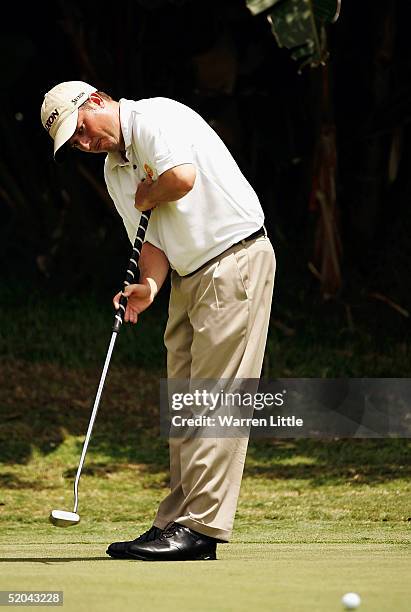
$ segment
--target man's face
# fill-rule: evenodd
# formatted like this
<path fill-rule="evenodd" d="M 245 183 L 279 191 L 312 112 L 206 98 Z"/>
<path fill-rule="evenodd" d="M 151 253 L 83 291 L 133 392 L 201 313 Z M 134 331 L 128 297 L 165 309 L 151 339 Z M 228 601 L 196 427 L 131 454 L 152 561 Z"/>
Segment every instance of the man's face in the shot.
<path fill-rule="evenodd" d="M 78 116 L 77 127 L 75 132 L 68 142 L 70 146 L 85 152 L 98 153 L 104 153 L 122 150 L 124 141 L 122 136 L 118 111 L 113 105 L 108 103 L 97 95 L 92 93 L 87 105 L 79 108 Z"/>

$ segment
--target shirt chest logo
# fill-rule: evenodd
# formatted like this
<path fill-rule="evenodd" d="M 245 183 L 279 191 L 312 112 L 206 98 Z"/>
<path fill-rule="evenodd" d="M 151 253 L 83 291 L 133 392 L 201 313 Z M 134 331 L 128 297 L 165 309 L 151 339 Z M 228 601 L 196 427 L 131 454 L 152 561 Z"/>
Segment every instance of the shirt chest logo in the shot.
<path fill-rule="evenodd" d="M 151 179 L 153 178 L 153 174 L 154 174 L 153 170 L 147 163 L 145 164 L 144 165 L 144 170 L 147 176 Z"/>

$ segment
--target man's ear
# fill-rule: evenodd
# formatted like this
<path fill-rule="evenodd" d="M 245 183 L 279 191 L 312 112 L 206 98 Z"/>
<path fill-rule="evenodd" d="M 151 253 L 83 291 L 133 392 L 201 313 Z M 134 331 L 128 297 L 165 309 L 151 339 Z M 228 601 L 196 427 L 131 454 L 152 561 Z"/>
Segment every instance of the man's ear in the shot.
<path fill-rule="evenodd" d="M 90 94 L 89 99 L 91 101 L 95 104 L 103 108 L 104 108 L 104 101 L 102 97 L 96 92 L 94 92 Z"/>

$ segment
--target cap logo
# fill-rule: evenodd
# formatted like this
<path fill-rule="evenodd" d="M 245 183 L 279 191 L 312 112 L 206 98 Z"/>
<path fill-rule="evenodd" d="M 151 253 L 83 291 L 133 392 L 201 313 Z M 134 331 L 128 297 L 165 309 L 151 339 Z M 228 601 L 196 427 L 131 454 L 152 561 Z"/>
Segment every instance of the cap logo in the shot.
<path fill-rule="evenodd" d="M 59 115 L 59 112 L 56 108 L 50 115 L 44 125 L 45 128 L 48 132 L 56 119 Z"/>
<path fill-rule="evenodd" d="M 85 95 L 85 92 L 81 92 L 81 93 L 76 96 L 76 97 L 71 100 L 72 103 L 75 104 L 77 103 L 79 99 Z"/>

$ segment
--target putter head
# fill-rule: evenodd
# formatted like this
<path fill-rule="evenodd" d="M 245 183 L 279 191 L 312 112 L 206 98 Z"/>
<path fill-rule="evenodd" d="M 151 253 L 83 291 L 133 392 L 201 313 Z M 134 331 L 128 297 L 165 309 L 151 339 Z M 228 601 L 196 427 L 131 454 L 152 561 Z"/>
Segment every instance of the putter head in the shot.
<path fill-rule="evenodd" d="M 52 510 L 49 519 L 51 523 L 55 526 L 62 527 L 66 527 L 78 524 L 80 520 L 80 516 L 77 513 L 60 510 Z"/>

